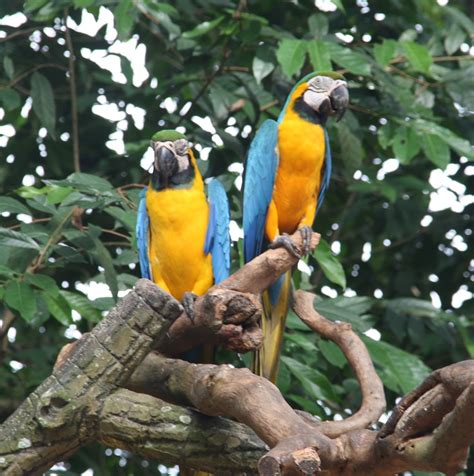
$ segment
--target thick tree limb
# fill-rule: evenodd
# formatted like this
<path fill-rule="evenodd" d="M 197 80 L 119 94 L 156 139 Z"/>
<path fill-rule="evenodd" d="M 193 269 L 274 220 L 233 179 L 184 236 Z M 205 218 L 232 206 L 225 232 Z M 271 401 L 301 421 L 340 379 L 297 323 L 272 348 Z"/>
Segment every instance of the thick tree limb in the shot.
<path fill-rule="evenodd" d="M 187 467 L 195 467 L 214 472 L 226 471 L 241 472 L 256 472 L 258 459 L 266 452 L 265 445 L 247 426 L 221 418 L 208 417 L 189 409 L 171 404 L 150 396 L 119 389 L 105 399 L 99 416 L 98 441 L 110 447 L 123 449 L 169 464 L 183 464 Z"/>
<path fill-rule="evenodd" d="M 91 333 L 83 336 L 49 378 L 44 381 L 0 428 L 0 471 L 2 475 L 38 474 L 63 458 L 75 451 L 95 434 L 95 425 L 100 402 L 118 386 L 124 383 L 136 367 L 151 350 L 156 340 L 167 331 L 172 322 L 181 312 L 181 307 L 177 301 L 146 280 L 140 280 L 132 292 L 127 295 Z"/>

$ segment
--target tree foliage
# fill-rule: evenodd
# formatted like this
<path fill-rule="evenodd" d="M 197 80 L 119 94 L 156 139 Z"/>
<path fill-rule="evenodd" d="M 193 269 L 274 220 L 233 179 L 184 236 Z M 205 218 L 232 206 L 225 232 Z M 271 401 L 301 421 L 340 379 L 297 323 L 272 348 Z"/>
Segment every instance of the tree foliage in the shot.
<path fill-rule="evenodd" d="M 319 292 L 318 310 L 330 319 L 349 321 L 360 334 L 377 329 L 364 339 L 388 391 L 389 403 L 415 386 L 430 370 L 474 355 L 472 287 L 474 266 L 469 249 L 473 244 L 473 161 L 474 67 L 471 42 L 474 31 L 471 2 L 459 1 L 454 5 L 428 0 L 399 2 L 299 1 L 291 2 L 216 0 L 136 1 L 61 0 L 7 0 L 0 3 L 0 228 L 0 303 L 9 331 L 0 338 L 0 412 L 3 418 L 47 375 L 61 346 L 93 326 L 121 293 L 132 286 L 138 275 L 134 238 L 134 220 L 140 185 L 146 182 L 145 163 L 150 136 L 159 128 L 182 128 L 195 145 L 205 177 L 220 176 L 229 195 L 234 221 L 241 222 L 240 190 L 242 167 L 250 141 L 262 120 L 276 117 L 293 83 L 308 71 L 334 69 L 344 72 L 350 86 L 351 106 L 342 122 L 328 124 L 335 167 L 331 188 L 314 226 L 327 240 L 307 262 L 313 273 L 297 272 L 295 286 Z M 279 381 L 280 388 L 293 405 L 329 419 L 355 407 L 360 398 L 359 390 L 340 351 L 333 344 L 313 336 L 295 317 L 290 315 Z M 151 464 L 128 455 L 106 457 L 103 448 L 86 448 L 71 459 L 71 475 L 91 467 L 100 475 L 151 472 Z M 110 292 L 107 297 L 87 297 L 102 282 Z M 222 353 L 220 357 L 242 366 L 246 359 Z M 234 268 L 239 265 L 241 242 L 234 242 Z"/>

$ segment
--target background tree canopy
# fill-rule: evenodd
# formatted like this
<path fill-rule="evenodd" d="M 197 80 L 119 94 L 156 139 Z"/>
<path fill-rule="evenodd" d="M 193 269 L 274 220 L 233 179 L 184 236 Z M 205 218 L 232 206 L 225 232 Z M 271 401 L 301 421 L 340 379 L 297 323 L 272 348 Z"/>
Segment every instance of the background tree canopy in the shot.
<path fill-rule="evenodd" d="M 326 240 L 297 275 L 294 284 L 320 294 L 319 311 L 329 318 L 348 321 L 362 334 L 386 388 L 389 404 L 420 382 L 430 369 L 474 356 L 473 301 L 474 261 L 472 257 L 474 196 L 469 193 L 474 183 L 474 63 L 472 2 L 459 0 L 355 1 L 179 0 L 167 3 L 154 0 L 2 0 L 0 7 L 0 315 L 0 421 L 48 375 L 61 346 L 92 328 L 119 295 L 131 287 L 139 275 L 133 236 L 139 185 L 146 182 L 149 139 L 158 128 L 180 128 L 194 142 L 205 177 L 219 176 L 229 194 L 233 216 L 234 268 L 239 267 L 242 165 L 250 142 L 262 120 L 276 117 L 294 81 L 312 70 L 336 69 L 344 73 L 350 86 L 351 108 L 341 122 L 328 124 L 335 170 L 327 197 L 314 226 Z M 326 418 L 337 418 L 356 407 L 360 399 L 358 386 L 338 347 L 311 334 L 294 316 L 290 316 L 278 385 L 292 405 Z M 70 459 L 67 473 L 60 465 L 53 472 L 73 475 L 92 469 L 96 475 L 157 474 L 157 464 L 123 452 L 94 446 L 85 448 Z M 222 353 L 221 358 L 243 366 L 247 358 Z"/>

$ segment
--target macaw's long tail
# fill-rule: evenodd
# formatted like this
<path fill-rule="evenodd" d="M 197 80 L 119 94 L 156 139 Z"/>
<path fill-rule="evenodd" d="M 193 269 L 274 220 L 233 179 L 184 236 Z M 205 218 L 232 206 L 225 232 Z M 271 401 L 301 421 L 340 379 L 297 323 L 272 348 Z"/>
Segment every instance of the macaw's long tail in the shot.
<path fill-rule="evenodd" d="M 262 296 L 263 312 L 262 321 L 263 343 L 262 347 L 254 353 L 253 360 L 252 369 L 255 374 L 265 377 L 274 383 L 276 382 L 287 313 L 289 308 L 291 291 L 291 271 L 287 271 L 268 291 L 264 292 Z"/>

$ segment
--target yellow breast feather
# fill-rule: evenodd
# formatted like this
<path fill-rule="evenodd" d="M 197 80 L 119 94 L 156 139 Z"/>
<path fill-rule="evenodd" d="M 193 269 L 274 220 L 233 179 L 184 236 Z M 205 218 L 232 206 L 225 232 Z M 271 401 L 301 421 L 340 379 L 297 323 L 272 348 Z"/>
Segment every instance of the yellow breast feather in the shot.
<path fill-rule="evenodd" d="M 146 202 L 150 223 L 149 257 L 152 270 L 153 280 L 172 294 L 176 299 L 181 300 L 186 291 L 201 295 L 213 284 L 213 277 L 211 255 L 205 255 L 204 246 L 209 220 L 209 209 L 200 176 L 196 176 L 192 188 L 178 188 L 156 191 L 150 187 L 147 192 Z"/>
<path fill-rule="evenodd" d="M 315 208 L 320 186 L 325 154 L 325 138 L 323 128 L 318 124 L 312 123 L 302 118 L 293 108 L 296 97 L 300 96 L 302 91 L 307 86 L 303 83 L 294 93 L 288 105 L 287 111 L 279 126 L 278 137 L 279 162 L 273 195 L 273 200 L 277 209 L 278 217 L 279 232 L 293 233 L 303 220 L 308 209 Z"/>

